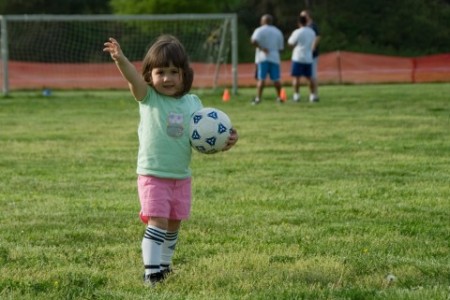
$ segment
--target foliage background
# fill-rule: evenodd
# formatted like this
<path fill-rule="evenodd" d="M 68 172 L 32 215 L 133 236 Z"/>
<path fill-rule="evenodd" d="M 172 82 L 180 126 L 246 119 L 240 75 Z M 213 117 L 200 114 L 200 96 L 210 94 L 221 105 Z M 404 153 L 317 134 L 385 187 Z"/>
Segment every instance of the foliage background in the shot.
<path fill-rule="evenodd" d="M 450 4 L 448 0 L 384 0 L 370 1 L 348 0 L 306 0 L 294 2 L 287 0 L 220 0 L 214 1 L 192 0 L 65 0 L 62 6 L 60 1 L 46 0 L 0 0 L 0 14 L 163 14 L 186 13 L 237 13 L 239 26 L 239 62 L 253 62 L 254 50 L 249 44 L 249 37 L 254 29 L 259 25 L 260 16 L 265 13 L 271 13 L 275 18 L 275 23 L 284 33 L 287 38 L 296 27 L 296 17 L 303 8 L 310 9 L 321 31 L 321 52 L 327 52 L 339 50 L 400 56 L 417 56 L 448 52 L 450 48 Z M 284 51 L 284 58 L 289 58 L 289 51 Z"/>

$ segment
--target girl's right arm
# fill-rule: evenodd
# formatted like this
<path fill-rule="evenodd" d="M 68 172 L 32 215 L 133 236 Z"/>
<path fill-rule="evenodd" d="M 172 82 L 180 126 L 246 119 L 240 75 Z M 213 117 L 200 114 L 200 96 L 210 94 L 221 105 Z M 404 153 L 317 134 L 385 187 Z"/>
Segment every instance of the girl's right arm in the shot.
<path fill-rule="evenodd" d="M 124 78 L 128 81 L 129 88 L 136 100 L 140 101 L 145 97 L 147 93 L 148 85 L 143 78 L 137 71 L 135 67 L 127 58 L 123 53 L 119 44 L 114 38 L 109 38 L 108 42 L 104 43 L 105 48 L 103 50 L 104 52 L 108 52 L 113 60 L 115 61 L 116 65 Z"/>

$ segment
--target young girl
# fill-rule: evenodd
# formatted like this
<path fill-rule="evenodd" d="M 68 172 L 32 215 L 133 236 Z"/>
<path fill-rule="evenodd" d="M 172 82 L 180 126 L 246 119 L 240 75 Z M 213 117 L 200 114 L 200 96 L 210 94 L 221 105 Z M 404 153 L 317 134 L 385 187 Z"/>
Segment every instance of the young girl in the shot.
<path fill-rule="evenodd" d="M 193 80 L 193 71 L 189 65 L 188 57 L 183 46 L 175 37 L 168 35 L 161 35 L 147 53 L 143 61 L 142 74 L 139 74 L 133 64 L 124 55 L 118 42 L 112 37 L 104 45 L 104 51 L 109 53 L 122 75 L 127 81 L 132 94 L 139 104 L 140 122 L 138 130 L 139 146 L 137 166 L 138 181 L 138 191 L 141 205 L 140 218 L 147 226 L 142 242 L 142 253 L 145 270 L 144 282 L 152 286 L 164 279 L 171 270 L 171 263 L 178 237 L 181 220 L 189 218 L 191 205 L 191 171 L 189 167 L 192 153 L 189 140 L 189 121 L 192 114 L 202 108 L 202 103 L 196 95 L 189 94 Z M 238 139 L 237 131 L 233 129 L 225 151 L 235 145 Z"/>

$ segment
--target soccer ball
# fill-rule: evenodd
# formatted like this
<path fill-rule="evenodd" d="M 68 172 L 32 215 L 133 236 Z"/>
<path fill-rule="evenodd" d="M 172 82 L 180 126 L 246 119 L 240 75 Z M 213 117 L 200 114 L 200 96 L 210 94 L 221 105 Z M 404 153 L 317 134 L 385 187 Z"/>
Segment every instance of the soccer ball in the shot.
<path fill-rule="evenodd" d="M 190 141 L 193 148 L 202 153 L 207 154 L 211 154 L 219 152 L 226 146 L 229 137 L 231 133 L 232 124 L 228 116 L 221 110 L 214 108 L 207 107 L 200 110 L 193 114 L 190 121 Z"/>

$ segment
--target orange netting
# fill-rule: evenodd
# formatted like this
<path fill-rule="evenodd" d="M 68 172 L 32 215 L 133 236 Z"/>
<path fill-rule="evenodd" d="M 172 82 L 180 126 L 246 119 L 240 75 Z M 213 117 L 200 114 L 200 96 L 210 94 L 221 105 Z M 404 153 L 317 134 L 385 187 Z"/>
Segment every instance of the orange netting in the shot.
<path fill-rule="evenodd" d="M 320 55 L 318 74 L 320 83 L 390 83 L 397 82 L 405 83 L 428 82 L 450 82 L 450 53 L 414 58 L 405 58 L 337 51 Z M 70 89 L 91 89 L 128 88 L 126 84 L 117 70 L 114 63 L 88 64 L 59 64 L 10 61 L 8 64 L 10 89 L 36 89 L 47 88 Z M 219 76 L 215 76 L 217 66 L 210 64 L 193 63 L 192 66 L 195 72 L 194 87 L 199 88 L 213 87 L 216 83 L 219 86 L 232 86 L 232 69 L 230 65 L 221 65 L 219 71 Z M 255 65 L 251 63 L 238 65 L 238 86 L 255 86 Z M 283 61 L 282 66 L 282 80 L 284 84 L 290 84 L 291 80 L 290 73 L 290 61 Z M 0 82 L 3 82 L 3 73 L 0 73 Z M 136 67 L 140 68 L 140 63 L 136 63 Z"/>

